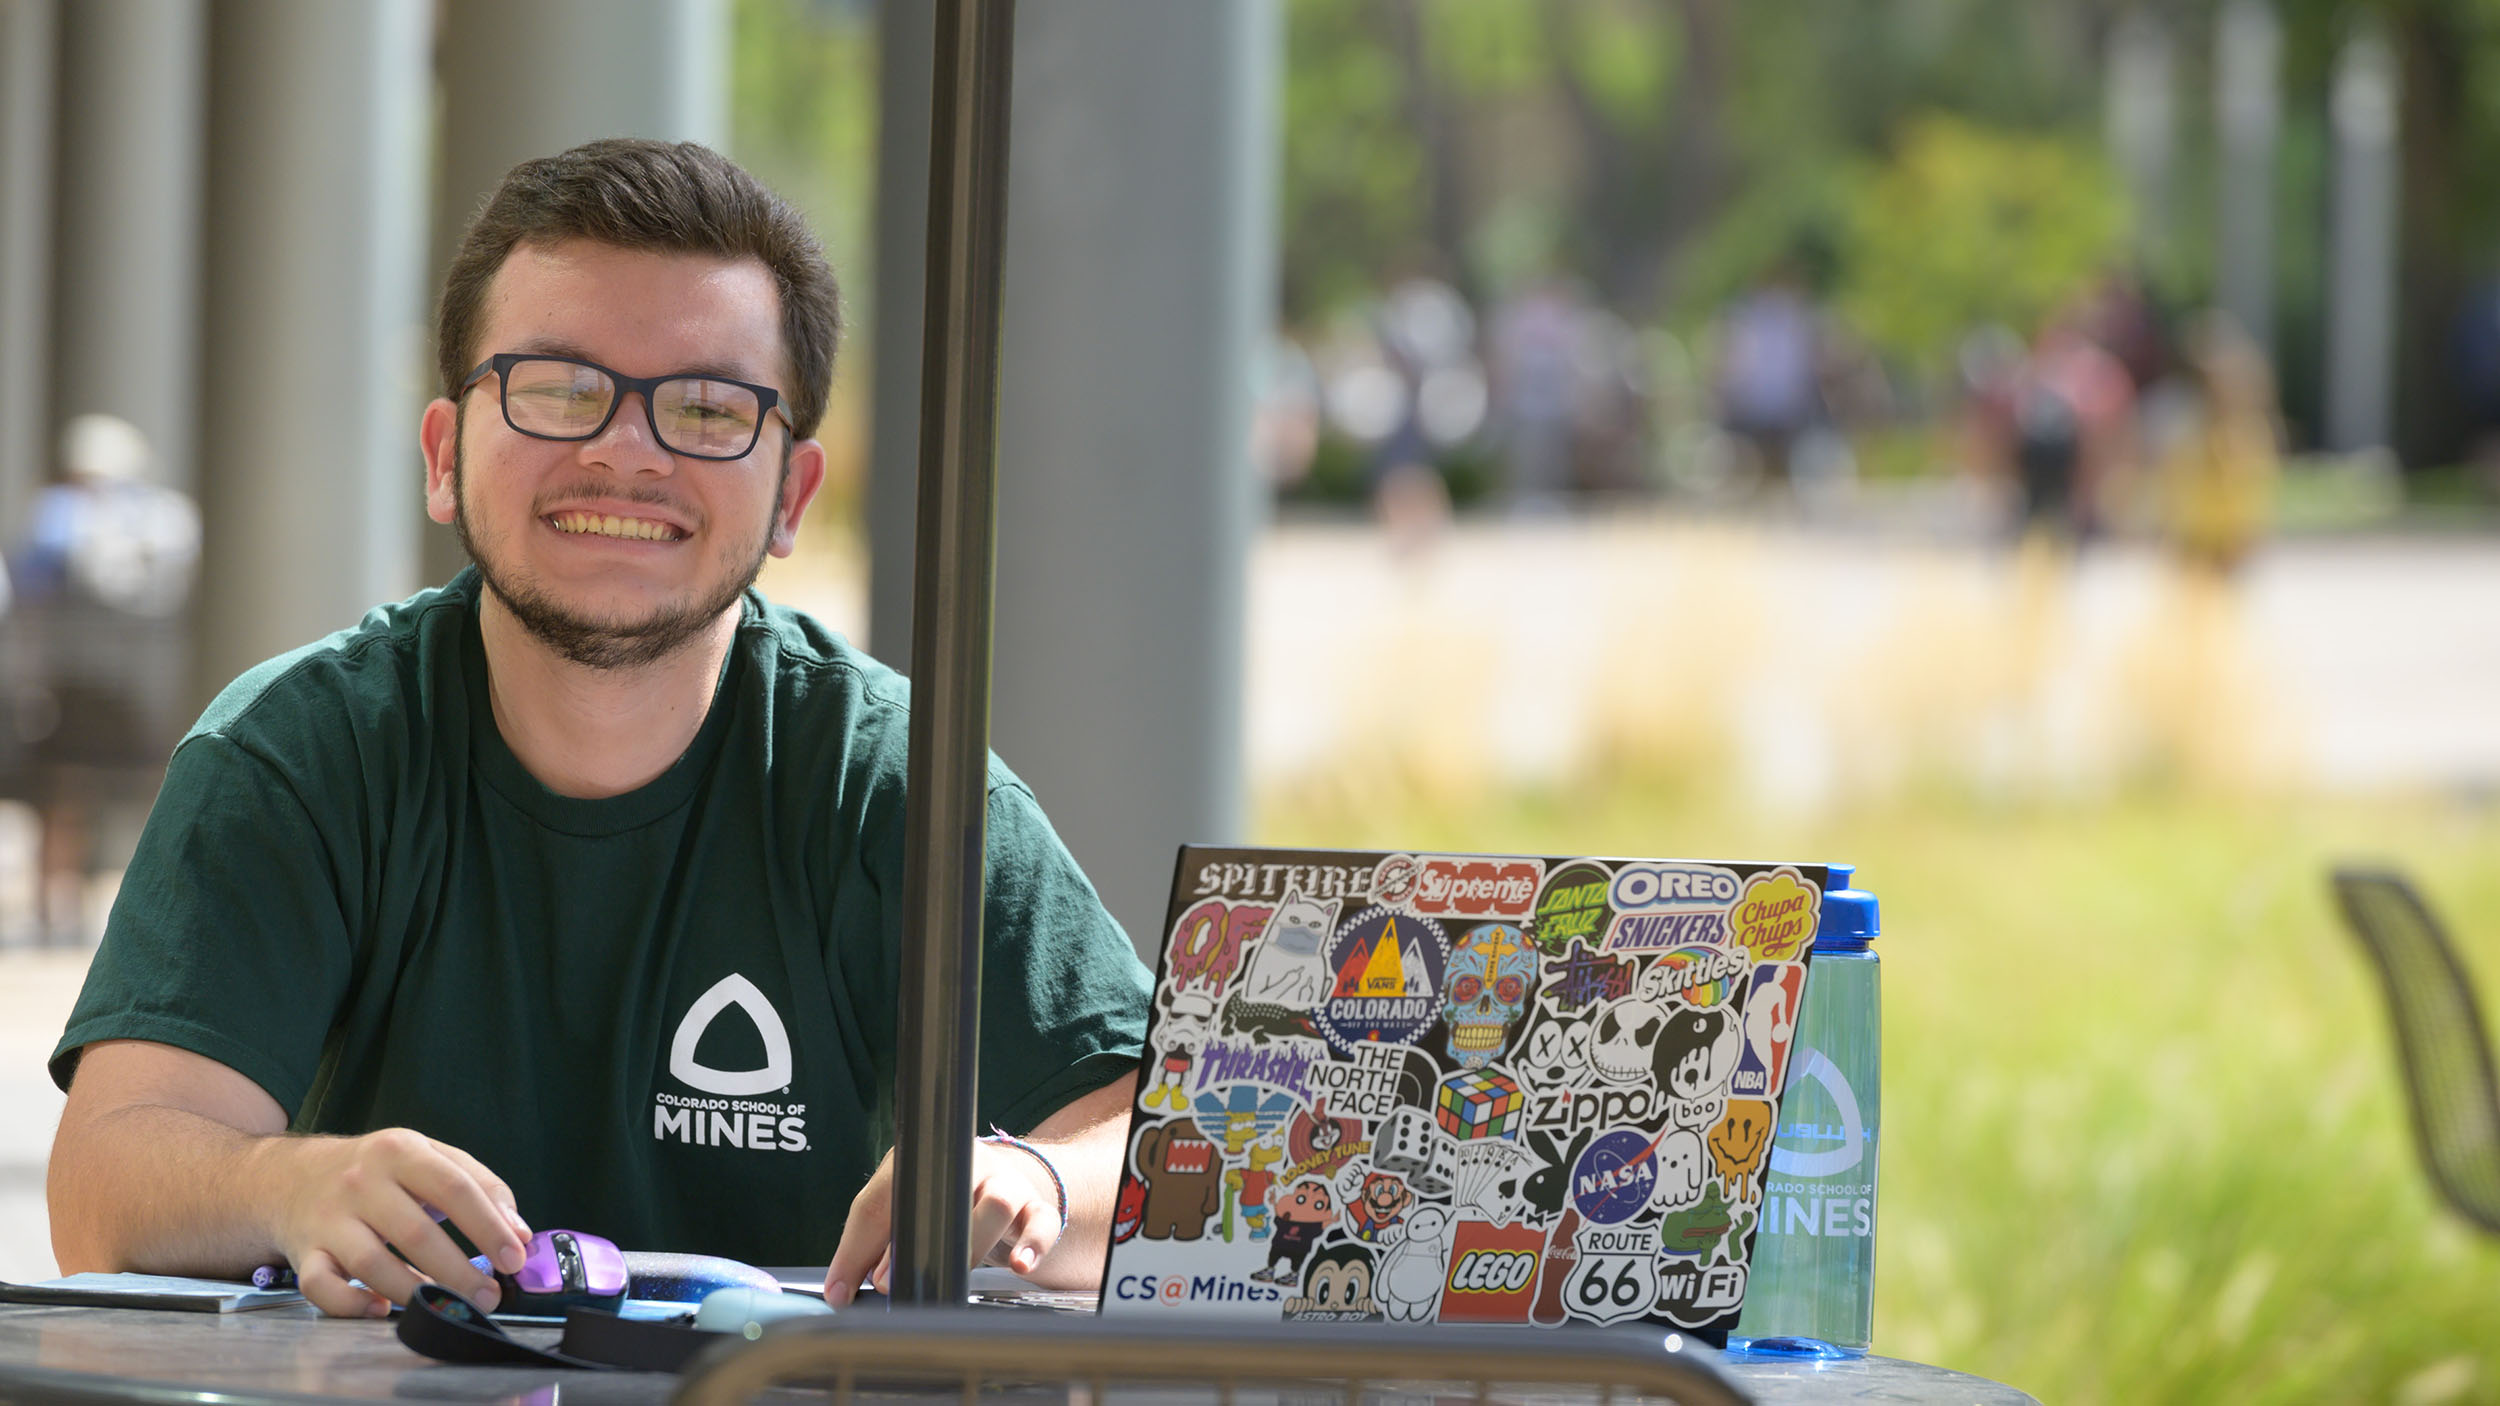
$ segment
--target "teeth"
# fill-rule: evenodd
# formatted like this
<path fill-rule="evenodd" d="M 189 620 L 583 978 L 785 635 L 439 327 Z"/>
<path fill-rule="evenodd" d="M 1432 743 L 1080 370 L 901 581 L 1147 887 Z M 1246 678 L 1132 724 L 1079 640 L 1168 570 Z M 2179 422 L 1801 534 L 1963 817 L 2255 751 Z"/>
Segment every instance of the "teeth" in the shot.
<path fill-rule="evenodd" d="M 675 540 L 680 534 L 667 524 L 655 521 L 577 511 L 552 514 L 550 521 L 558 530 L 573 534 L 588 534 L 635 540 Z"/>

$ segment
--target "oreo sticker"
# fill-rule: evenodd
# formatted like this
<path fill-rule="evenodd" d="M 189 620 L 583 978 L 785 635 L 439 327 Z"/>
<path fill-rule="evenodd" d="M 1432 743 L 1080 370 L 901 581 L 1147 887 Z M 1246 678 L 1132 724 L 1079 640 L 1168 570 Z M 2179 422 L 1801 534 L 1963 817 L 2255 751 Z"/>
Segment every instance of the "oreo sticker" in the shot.
<path fill-rule="evenodd" d="M 1570 1197 L 1584 1219 L 1592 1224 L 1617 1225 L 1637 1215 L 1649 1202 L 1657 1184 L 1656 1150 L 1666 1134 L 1653 1135 L 1636 1130 L 1616 1129 L 1595 1138 L 1574 1162 L 1569 1188 Z"/>
<path fill-rule="evenodd" d="M 1437 921 L 1375 905 L 1360 911 L 1340 927 L 1329 948 L 1330 993 L 1315 1012 L 1321 1032 L 1330 1045 L 1349 1054 L 1363 1044 L 1410 1045 L 1439 1018 L 1448 952 L 1447 936 Z"/>
<path fill-rule="evenodd" d="M 1564 866 L 1549 874 L 1535 902 L 1531 927 L 1531 938 L 1546 955 L 1562 956 L 1571 940 L 1581 940 L 1594 949 L 1602 943 L 1614 915 L 1607 899 L 1613 876 L 1604 866 L 1582 861 Z"/>

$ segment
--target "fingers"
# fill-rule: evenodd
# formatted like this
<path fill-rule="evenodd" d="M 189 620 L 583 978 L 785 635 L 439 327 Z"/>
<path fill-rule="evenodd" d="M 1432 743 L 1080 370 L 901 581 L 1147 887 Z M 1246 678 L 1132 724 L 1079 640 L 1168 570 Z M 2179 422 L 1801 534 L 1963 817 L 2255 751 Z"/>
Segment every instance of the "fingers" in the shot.
<path fill-rule="evenodd" d="M 500 1271 L 517 1274 L 523 1262 L 531 1230 L 518 1212 L 515 1198 L 508 1185 L 467 1152 L 439 1141 L 432 1146 L 465 1176 L 467 1185 L 475 1190 L 467 1206 L 433 1202 Z M 462 1193 L 456 1190 L 452 1194 L 457 1201 Z"/>
<path fill-rule="evenodd" d="M 1018 1161 L 977 1159 L 970 1236 L 976 1262 L 1000 1263 L 1020 1274 L 1030 1274 L 1057 1243 L 1062 1230 L 1054 1198 L 1046 1202 L 1039 1187 L 1019 1163 L 1029 1160 L 1029 1154 L 1015 1150 L 1004 1155 Z"/>
<path fill-rule="evenodd" d="M 838 1246 L 829 1264 L 823 1295 L 827 1303 L 837 1308 L 852 1303 L 864 1276 L 873 1268 L 881 1267 L 890 1254 L 893 1159 L 890 1151 L 851 1205 Z"/>
<path fill-rule="evenodd" d="M 357 1166 L 345 1180 L 355 1197 L 350 1206 L 360 1220 L 423 1275 L 491 1310 L 499 1298 L 493 1278 L 477 1268 L 436 1222 L 447 1218 L 496 1263 L 520 1268 L 520 1249 L 504 1207 L 470 1169 L 485 1170 L 464 1152 L 456 1159 L 444 1145 L 404 1129 L 371 1134 L 373 1162 Z M 403 1303 L 416 1281 L 377 1265 L 389 1283 L 363 1275 L 363 1265 L 342 1255 L 341 1262 L 373 1289 Z"/>
<path fill-rule="evenodd" d="M 390 1313 L 391 1301 L 348 1282 L 349 1277 L 334 1258 L 326 1251 L 314 1250 L 307 1253 L 297 1265 L 297 1285 L 300 1292 L 326 1315 L 345 1318 L 383 1317 Z"/>

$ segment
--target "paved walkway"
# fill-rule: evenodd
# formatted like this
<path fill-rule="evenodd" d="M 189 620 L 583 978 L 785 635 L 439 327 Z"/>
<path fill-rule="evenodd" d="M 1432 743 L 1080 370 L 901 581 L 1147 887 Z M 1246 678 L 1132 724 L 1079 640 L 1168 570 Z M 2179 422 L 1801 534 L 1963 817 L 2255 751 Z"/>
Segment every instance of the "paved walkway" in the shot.
<path fill-rule="evenodd" d="M 0 1280 L 50 1278 L 54 1272 L 43 1199 L 43 1170 L 62 1103 L 42 1067 L 63 1026 L 86 967 L 85 954 L 8 952 L 0 955 Z"/>

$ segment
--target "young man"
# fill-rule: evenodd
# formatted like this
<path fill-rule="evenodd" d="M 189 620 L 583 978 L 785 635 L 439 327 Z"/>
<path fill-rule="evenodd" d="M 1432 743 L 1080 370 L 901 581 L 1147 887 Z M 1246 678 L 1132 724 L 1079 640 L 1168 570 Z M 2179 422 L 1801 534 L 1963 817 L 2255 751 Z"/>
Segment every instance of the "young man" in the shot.
<path fill-rule="evenodd" d="M 446 279 L 439 326 L 442 389 L 420 421 L 430 516 L 457 529 L 475 564 L 444 588 L 373 610 L 359 626 L 254 668 L 226 689 L 179 747 L 52 1070 L 70 1094 L 48 1172 L 54 1243 L 62 1268 L 228 1273 L 284 1259 L 314 1302 L 335 1315 L 380 1314 L 428 1277 L 491 1305 L 496 1292 L 446 1230 L 513 1270 L 531 1224 L 770 1264 L 832 1259 L 827 1296 L 843 1302 L 888 1245 L 891 1117 L 907 727 L 904 682 L 805 617 L 769 605 L 749 589 L 766 554 L 787 555 L 825 471 L 815 432 L 828 392 L 839 311 L 831 271 L 797 215 L 730 162 L 700 147 L 610 140 L 516 168 L 480 213 Z M 1047 1284 L 1091 1286 L 1103 1260 L 1148 992 L 1143 969 L 1020 781 L 992 766 L 979 1119 L 1030 1139 L 976 1150 L 974 1245 Z"/>

